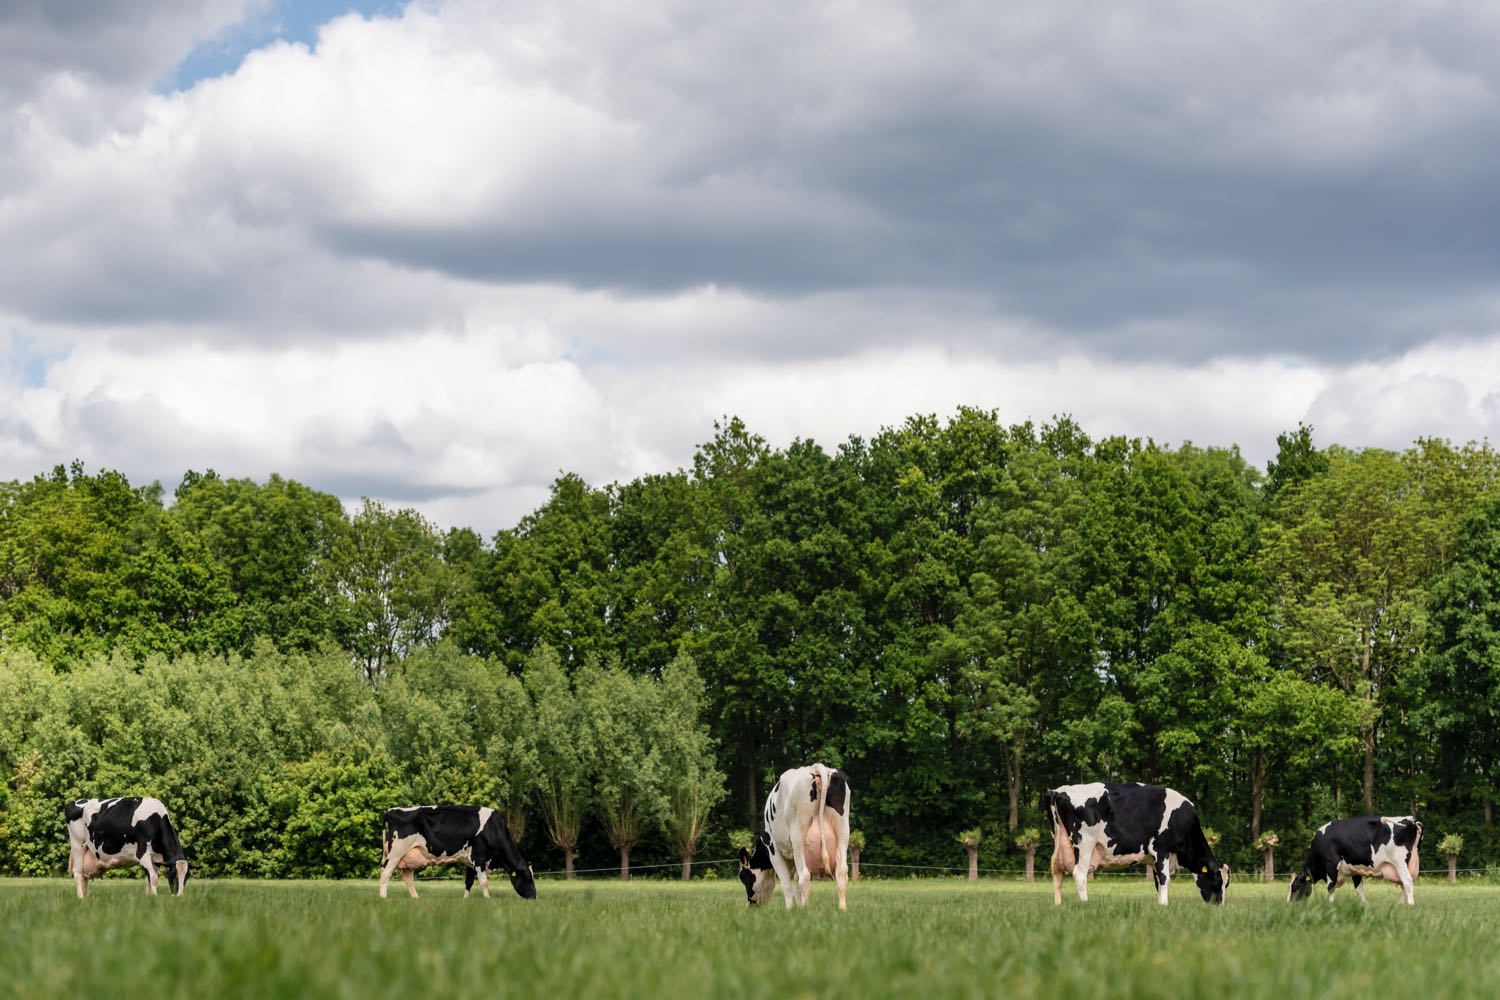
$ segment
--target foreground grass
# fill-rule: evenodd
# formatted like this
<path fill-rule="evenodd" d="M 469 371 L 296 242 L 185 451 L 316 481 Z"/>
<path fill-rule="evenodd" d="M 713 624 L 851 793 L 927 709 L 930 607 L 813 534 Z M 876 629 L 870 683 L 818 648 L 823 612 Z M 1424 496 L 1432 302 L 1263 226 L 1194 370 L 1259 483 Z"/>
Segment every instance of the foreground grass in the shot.
<path fill-rule="evenodd" d="M 147 898 L 138 880 L 110 879 L 80 902 L 66 880 L 0 881 L 0 939 L 6 942 L 6 977 L 18 996 L 286 997 L 447 996 L 776 996 L 1278 996 L 1466 996 L 1500 981 L 1500 888 L 1418 882 L 1416 908 L 1401 907 L 1395 886 L 1371 885 L 1365 907 L 1346 888 L 1333 903 L 1285 904 L 1285 886 L 1233 885 L 1227 906 L 1210 909 L 1185 882 L 1174 885 L 1172 906 L 1160 909 L 1143 879 L 1099 879 L 1086 905 L 1071 897 L 1054 909 L 1049 886 L 995 881 L 867 881 L 851 886 L 849 913 L 838 914 L 831 885 L 817 883 L 807 911 L 748 910 L 738 882 L 541 882 L 539 900 L 527 903 L 502 886 L 492 899 L 463 899 L 458 882 L 426 883 L 420 900 L 377 898 L 374 883 L 193 881 L 185 898 Z"/>

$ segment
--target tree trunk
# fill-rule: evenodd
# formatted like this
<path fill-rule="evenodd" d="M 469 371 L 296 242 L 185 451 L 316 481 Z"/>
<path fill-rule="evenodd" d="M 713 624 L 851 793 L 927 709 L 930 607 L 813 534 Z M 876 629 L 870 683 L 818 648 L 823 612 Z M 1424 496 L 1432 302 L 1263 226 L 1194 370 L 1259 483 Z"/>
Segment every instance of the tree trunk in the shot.
<path fill-rule="evenodd" d="M 1376 744 L 1376 713 L 1372 711 L 1364 739 L 1365 753 L 1363 787 L 1366 811 L 1373 815 L 1375 811 L 1374 772 L 1374 760 Z M 1363 645 L 1361 657 L 1362 675 L 1366 685 L 1366 700 L 1371 702 L 1374 709 L 1375 693 L 1372 681 L 1370 639 L 1372 629 L 1367 629 L 1362 633 Z"/>
<path fill-rule="evenodd" d="M 681 880 L 688 881 L 691 879 L 692 855 L 683 853 L 682 857 Z"/>
<path fill-rule="evenodd" d="M 1486 797 L 1483 802 L 1484 820 L 1485 825 L 1489 826 L 1494 824 L 1495 803 L 1493 799 Z"/>
<path fill-rule="evenodd" d="M 624 844 L 619 847 L 620 855 L 620 880 L 630 880 L 629 861 L 633 844 Z"/>
<path fill-rule="evenodd" d="M 860 880 L 860 857 L 861 851 L 854 848 L 850 848 L 851 862 L 851 880 L 856 881 Z"/>
<path fill-rule="evenodd" d="M 747 814 L 750 818 L 750 822 L 753 829 L 755 819 L 758 817 L 761 805 L 758 801 L 757 775 L 754 767 L 750 765 L 747 769 L 747 785 L 748 801 Z"/>
<path fill-rule="evenodd" d="M 572 844 L 563 846 L 565 857 L 565 880 L 571 880 L 574 876 L 574 868 L 573 859 L 574 849 Z"/>
<path fill-rule="evenodd" d="M 1252 785 L 1251 840 L 1259 839 L 1261 833 L 1262 809 L 1264 785 L 1264 766 L 1262 752 L 1256 749 L 1251 756 L 1251 777 Z"/>
<path fill-rule="evenodd" d="M 1009 802 L 1008 829 L 1013 832 L 1019 825 L 1019 804 L 1021 789 L 1021 746 L 1017 744 L 1012 747 L 1008 762 L 1008 782 Z"/>
<path fill-rule="evenodd" d="M 1447 855 L 1448 871 L 1448 882 L 1452 884 L 1456 883 L 1456 873 L 1457 855 Z"/>
<path fill-rule="evenodd" d="M 969 868 L 968 875 L 969 880 L 978 880 L 977 846 L 969 846 L 965 845 L 965 849 L 968 855 Z"/>
<path fill-rule="evenodd" d="M 1264 851 L 1265 862 L 1262 876 L 1262 880 L 1266 882 L 1275 882 L 1274 855 L 1274 848 L 1268 847 Z"/>
<path fill-rule="evenodd" d="M 1027 847 L 1025 857 L 1025 878 L 1027 883 L 1034 883 L 1034 869 L 1035 847 Z"/>

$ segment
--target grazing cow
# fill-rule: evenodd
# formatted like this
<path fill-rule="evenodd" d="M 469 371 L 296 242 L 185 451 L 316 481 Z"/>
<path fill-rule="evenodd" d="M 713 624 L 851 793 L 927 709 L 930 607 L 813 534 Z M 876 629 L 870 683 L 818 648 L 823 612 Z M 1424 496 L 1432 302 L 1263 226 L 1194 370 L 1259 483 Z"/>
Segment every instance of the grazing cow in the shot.
<path fill-rule="evenodd" d="M 755 843 L 753 851 L 739 850 L 740 878 L 746 889 L 749 906 L 767 903 L 778 880 L 788 909 L 795 903 L 804 907 L 808 901 L 811 878 L 836 878 L 840 910 L 845 912 L 848 877 L 847 851 L 849 840 L 850 790 L 844 773 L 819 764 L 784 771 L 769 793 L 763 815 L 764 826 Z"/>
<path fill-rule="evenodd" d="M 388 883 L 393 873 L 399 869 L 411 897 L 417 897 L 413 876 L 415 870 L 433 864 L 460 863 L 466 866 L 464 895 L 467 899 L 477 876 L 484 897 L 489 898 L 489 871 L 496 866 L 508 872 L 512 886 L 523 899 L 535 899 L 536 890 L 531 866 L 520 855 L 501 816 L 489 807 L 443 805 L 392 808 L 386 811 L 379 896 L 386 899 Z"/>
<path fill-rule="evenodd" d="M 1423 825 L 1412 817 L 1379 817 L 1367 816 L 1342 819 L 1327 823 L 1317 831 L 1305 862 L 1290 883 L 1288 901 L 1308 898 L 1314 882 L 1326 882 L 1327 898 L 1331 899 L 1336 888 L 1347 880 L 1353 883 L 1360 900 L 1365 901 L 1362 877 L 1381 877 L 1401 885 L 1406 903 L 1414 906 L 1413 883 L 1419 872 L 1418 848 Z"/>
<path fill-rule="evenodd" d="M 1204 901 L 1222 904 L 1229 879 L 1229 867 L 1219 865 L 1205 837 L 1194 804 L 1175 790 L 1159 786 L 1095 782 L 1054 788 L 1044 796 L 1053 827 L 1054 847 L 1052 859 L 1055 904 L 1061 904 L 1063 876 L 1073 874 L 1080 900 L 1087 901 L 1087 877 L 1094 867 L 1130 865 L 1153 857 L 1152 871 L 1160 905 L 1167 906 L 1170 875 L 1179 866 L 1191 871 Z"/>
<path fill-rule="evenodd" d="M 189 869 L 183 850 L 163 804 L 152 797 L 120 797 L 101 800 L 89 799 L 65 803 L 64 810 L 70 841 L 69 872 L 73 874 L 79 899 L 88 896 L 88 882 L 114 867 L 137 863 L 147 872 L 147 894 L 157 895 L 158 876 L 157 865 L 164 865 L 170 888 L 178 896 L 184 891 Z"/>

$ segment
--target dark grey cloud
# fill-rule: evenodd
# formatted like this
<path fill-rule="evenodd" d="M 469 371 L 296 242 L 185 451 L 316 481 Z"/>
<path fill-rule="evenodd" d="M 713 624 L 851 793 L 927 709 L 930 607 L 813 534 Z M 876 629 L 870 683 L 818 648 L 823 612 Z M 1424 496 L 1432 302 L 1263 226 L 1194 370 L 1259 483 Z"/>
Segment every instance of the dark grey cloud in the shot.
<path fill-rule="evenodd" d="M 61 72 L 100 82 L 128 86 L 148 85 L 168 75 L 194 44 L 239 21 L 256 0 L 151 0 L 139 3 L 120 3 L 109 0 L 8 0 L 0 6 L 0 92 L 13 99 L 26 97 Z"/>
<path fill-rule="evenodd" d="M 1024 5 L 871 3 L 855 12 L 837 4 L 563 3 L 454 1 L 414 6 L 402 18 L 344 22 L 312 52 L 274 47 L 215 85 L 159 102 L 106 144 L 64 143 L 21 128 L 8 151 L 17 164 L 82 163 L 58 179 L 34 168 L 0 234 L 0 247 L 21 264 L 0 277 L 0 307 L 43 323 L 178 326 L 234 337 L 346 337 L 390 331 L 526 285 L 645 298 L 718 285 L 788 308 L 899 297 L 928 304 L 852 326 L 870 307 L 745 336 L 698 338 L 697 349 L 766 356 L 835 355 L 851 346 L 899 346 L 917 335 L 965 347 L 1193 361 L 1264 354 L 1333 359 L 1392 356 L 1435 338 L 1487 333 L 1494 326 L 1500 162 L 1500 14 L 1481 3 L 1360 5 L 1268 2 L 1243 9 L 1161 0 L 1102 10 L 1083 0 Z M 242 3 L 150 5 L 133 21 L 106 4 L 24 2 L 0 17 L 0 37 L 28 50 L 30 73 L 71 66 L 122 88 L 170 63 L 170 53 L 243 14 Z M 581 340 L 584 354 L 620 348 L 606 333 Z M 165 24 L 159 44 L 138 33 Z M 948 302 L 966 310 L 942 323 Z"/>

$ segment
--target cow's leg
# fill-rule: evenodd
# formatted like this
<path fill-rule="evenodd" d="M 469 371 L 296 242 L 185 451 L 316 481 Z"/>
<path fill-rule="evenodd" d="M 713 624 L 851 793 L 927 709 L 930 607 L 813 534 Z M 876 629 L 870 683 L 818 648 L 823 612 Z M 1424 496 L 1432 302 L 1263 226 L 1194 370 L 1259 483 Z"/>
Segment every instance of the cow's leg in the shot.
<path fill-rule="evenodd" d="M 1077 855 L 1073 875 L 1079 899 L 1086 902 L 1088 898 L 1087 885 L 1089 870 L 1093 860 L 1094 842 L 1085 835 L 1078 846 Z"/>
<path fill-rule="evenodd" d="M 147 874 L 147 894 L 157 896 L 158 874 L 153 863 L 149 852 L 142 854 L 138 859 L 139 863 L 145 870 Z"/>
<path fill-rule="evenodd" d="M 481 890 L 482 896 L 487 899 L 490 898 L 488 871 L 485 869 L 479 869 L 477 877 Z"/>
<path fill-rule="evenodd" d="M 469 898 L 472 887 L 476 879 L 476 872 L 473 866 L 466 866 L 465 873 L 465 882 L 464 899 Z"/>
<path fill-rule="evenodd" d="M 848 836 L 846 819 L 842 833 L 842 841 L 838 844 L 834 859 L 835 865 L 835 870 L 834 874 L 838 893 L 839 909 L 842 913 L 847 911 L 846 892 L 849 879 L 849 873 L 847 859 L 847 842 Z"/>
<path fill-rule="evenodd" d="M 1357 874 L 1352 874 L 1350 880 L 1361 903 L 1365 903 L 1366 899 L 1365 892 L 1363 886 L 1363 878 Z"/>
<path fill-rule="evenodd" d="M 1413 880 L 1407 866 L 1403 865 L 1397 870 L 1399 875 L 1405 902 L 1408 905 L 1414 905 Z"/>
<path fill-rule="evenodd" d="M 772 851 L 771 856 L 771 861 L 784 897 L 785 907 L 790 910 L 793 905 L 794 882 L 793 873 L 780 851 Z"/>
<path fill-rule="evenodd" d="M 404 867 L 401 871 L 401 876 L 406 886 L 409 896 L 414 899 L 419 897 L 414 885 L 414 870 Z"/>
<path fill-rule="evenodd" d="M 806 837 L 793 837 L 793 852 L 794 868 L 796 879 L 796 900 L 798 906 L 806 906 L 810 893 L 810 882 L 811 878 L 806 858 Z"/>
<path fill-rule="evenodd" d="M 77 894 L 80 899 L 86 898 L 88 890 L 88 879 L 83 872 L 86 847 L 82 850 L 76 843 L 70 846 L 70 866 L 75 879 L 75 883 Z"/>
<path fill-rule="evenodd" d="M 1163 906 L 1168 906 L 1168 887 L 1171 873 L 1170 856 L 1158 857 L 1153 868 L 1153 873 L 1157 888 L 1158 903 Z"/>
<path fill-rule="evenodd" d="M 382 869 L 379 886 L 379 895 L 382 899 L 387 898 L 388 884 L 397 867 L 415 841 L 404 839 L 394 839 L 389 849 L 385 864 Z"/>

